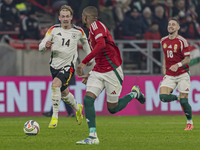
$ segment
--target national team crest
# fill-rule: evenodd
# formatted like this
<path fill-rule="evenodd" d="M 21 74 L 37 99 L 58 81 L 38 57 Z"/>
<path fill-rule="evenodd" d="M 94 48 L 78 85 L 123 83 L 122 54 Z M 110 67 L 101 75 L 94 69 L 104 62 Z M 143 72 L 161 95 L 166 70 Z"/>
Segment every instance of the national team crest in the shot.
<path fill-rule="evenodd" d="M 174 52 L 177 52 L 178 45 L 176 43 L 174 46 Z"/>
<path fill-rule="evenodd" d="M 167 44 L 165 42 L 163 45 L 163 48 L 166 48 L 167 46 Z"/>
<path fill-rule="evenodd" d="M 72 36 L 70 36 L 74 39 L 76 39 L 77 35 L 78 34 L 72 33 Z"/>

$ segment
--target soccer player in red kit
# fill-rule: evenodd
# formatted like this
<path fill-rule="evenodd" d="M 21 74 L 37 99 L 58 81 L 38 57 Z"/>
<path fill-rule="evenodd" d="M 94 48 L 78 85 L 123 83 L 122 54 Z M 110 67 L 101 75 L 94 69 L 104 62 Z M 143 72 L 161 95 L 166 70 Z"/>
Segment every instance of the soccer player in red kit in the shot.
<path fill-rule="evenodd" d="M 178 30 L 180 29 L 180 25 L 178 20 L 174 18 L 171 18 L 168 23 L 168 29 L 169 35 L 161 39 L 161 44 L 164 52 L 163 67 L 163 72 L 165 75 L 162 82 L 160 86 L 160 91 L 159 95 L 162 102 L 170 102 L 175 100 L 179 100 L 186 117 L 187 117 L 187 126 L 185 130 L 193 130 L 192 112 L 190 104 L 188 102 L 188 95 L 190 91 L 190 82 L 189 65 L 188 65 L 190 61 L 190 53 L 187 40 L 178 34 Z M 177 85 L 177 88 L 180 93 L 179 97 L 170 93 L 174 90 Z"/>
<path fill-rule="evenodd" d="M 85 114 L 89 129 L 89 137 L 84 140 L 82 140 L 75 143 L 78 144 L 88 145 L 86 144 L 99 145 L 99 140 L 97 136 L 96 128 L 94 102 L 97 97 L 105 88 L 107 96 L 107 107 L 108 111 L 112 114 L 116 113 L 125 108 L 128 103 L 133 99 L 136 98 L 140 103 L 145 104 L 145 97 L 141 92 L 138 86 L 133 86 L 133 87 L 130 93 L 119 99 L 120 94 L 122 89 L 123 76 L 123 72 L 121 66 L 122 62 L 119 49 L 115 44 L 110 33 L 105 25 L 101 22 L 97 20 L 98 12 L 96 8 L 92 6 L 87 6 L 83 11 L 82 15 L 82 19 L 83 25 L 89 29 L 89 39 L 88 37 L 90 47 L 92 51 L 85 58 L 77 67 L 77 74 L 84 79 L 81 81 L 86 84 L 86 93 L 84 99 Z M 94 57 L 96 63 L 92 71 L 87 75 L 82 75 L 82 70 L 85 65 Z"/>

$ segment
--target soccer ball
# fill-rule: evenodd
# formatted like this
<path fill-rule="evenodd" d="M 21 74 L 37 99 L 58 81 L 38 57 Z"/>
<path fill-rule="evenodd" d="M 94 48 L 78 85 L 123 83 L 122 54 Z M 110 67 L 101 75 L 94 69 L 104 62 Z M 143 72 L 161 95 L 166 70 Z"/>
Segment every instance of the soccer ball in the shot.
<path fill-rule="evenodd" d="M 24 125 L 23 129 L 25 134 L 28 135 L 37 135 L 39 132 L 39 125 L 36 121 L 32 120 L 28 120 L 30 121 L 27 121 Z"/>

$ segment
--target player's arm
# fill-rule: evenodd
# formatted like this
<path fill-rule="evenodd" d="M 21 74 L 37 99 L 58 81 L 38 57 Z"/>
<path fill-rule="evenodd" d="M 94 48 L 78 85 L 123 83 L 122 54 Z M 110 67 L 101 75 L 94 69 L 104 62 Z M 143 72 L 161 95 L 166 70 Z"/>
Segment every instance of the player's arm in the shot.
<path fill-rule="evenodd" d="M 165 54 L 163 52 L 163 67 L 162 65 L 163 70 L 163 74 L 166 74 L 166 67 Z"/>
<path fill-rule="evenodd" d="M 39 45 L 39 51 L 41 51 L 41 52 L 46 50 L 47 48 L 51 47 L 51 46 L 54 42 L 51 41 L 53 36 L 52 35 L 52 31 L 50 32 L 48 31 L 52 28 L 50 28 L 47 32 L 45 36 Z"/>
<path fill-rule="evenodd" d="M 190 62 L 190 56 L 186 56 L 180 63 L 181 64 L 177 63 L 179 67 L 181 67 L 189 64 Z"/>
<path fill-rule="evenodd" d="M 106 30 L 104 25 L 100 23 L 96 22 L 95 22 L 91 24 L 91 26 L 90 30 L 93 34 L 96 44 L 93 49 L 91 53 L 88 56 L 87 54 L 86 58 L 81 62 L 85 64 L 87 63 L 97 55 L 104 50 L 106 46 L 105 37 L 106 39 L 106 34 L 107 30 Z"/>
<path fill-rule="evenodd" d="M 163 50 L 163 63 L 162 67 L 163 71 L 163 74 L 166 74 L 166 65 L 165 54 Z M 162 40 L 163 42 L 163 37 L 160 42 L 161 46 L 162 47 L 163 47 Z"/>
<path fill-rule="evenodd" d="M 169 69 L 175 72 L 179 69 L 178 68 L 189 64 L 190 60 L 190 56 L 186 56 L 182 61 L 171 66 Z"/>
<path fill-rule="evenodd" d="M 81 35 L 80 41 L 82 44 L 84 52 L 85 50 L 86 56 L 91 52 L 91 51 L 87 38 L 85 34 L 85 33 Z M 92 64 L 94 59 L 92 59 L 92 61 L 91 59 L 89 63 L 86 63 L 91 65 Z M 83 30 L 83 32 L 84 32 L 84 31 Z"/>
<path fill-rule="evenodd" d="M 82 29 L 81 28 L 81 33 L 80 42 L 82 43 L 83 49 L 86 53 L 87 56 L 91 51 L 88 43 L 88 41 L 86 35 Z"/>
<path fill-rule="evenodd" d="M 91 52 L 92 53 L 88 54 L 82 62 L 83 63 L 81 63 L 78 65 L 76 70 L 78 75 L 81 76 L 82 74 L 82 70 L 87 63 L 92 59 L 106 47 L 105 39 L 102 37 L 98 38 L 96 41 L 97 43 L 94 48 Z"/>
<path fill-rule="evenodd" d="M 103 51 L 104 48 L 105 50 L 106 45 L 104 37 L 100 37 L 96 40 L 96 44 L 94 48 L 91 52 L 92 53 L 88 54 L 82 62 L 84 64 L 88 63 L 91 59 L 92 59 L 98 54 Z"/>

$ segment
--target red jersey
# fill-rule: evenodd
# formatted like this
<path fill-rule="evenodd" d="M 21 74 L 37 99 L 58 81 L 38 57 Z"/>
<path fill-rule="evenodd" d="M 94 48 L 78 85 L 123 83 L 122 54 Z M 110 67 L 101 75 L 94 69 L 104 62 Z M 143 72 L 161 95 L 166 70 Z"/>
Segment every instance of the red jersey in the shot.
<path fill-rule="evenodd" d="M 180 75 L 189 71 L 189 65 L 184 66 L 177 68 L 179 69 L 175 72 L 169 70 L 170 67 L 175 64 L 182 61 L 186 56 L 190 56 L 190 52 L 188 47 L 188 43 L 186 39 L 179 35 L 178 34 L 176 38 L 171 40 L 168 36 L 162 38 L 161 40 L 161 44 L 165 55 L 166 67 L 166 75 L 175 76 L 176 76 Z"/>
<path fill-rule="evenodd" d="M 82 62 L 82 63 L 86 64 L 87 63 L 93 58 L 95 57 L 95 61 L 96 63 L 93 69 L 93 71 L 102 72 L 108 72 L 115 69 L 113 67 L 111 64 L 114 64 L 114 66 L 118 67 L 122 64 L 122 60 L 120 54 L 120 52 L 118 48 L 115 44 L 110 33 L 107 28 L 102 22 L 98 21 L 94 21 L 90 26 L 89 31 L 89 35 L 88 39 L 91 50 L 92 50 L 90 54 L 88 54 Z"/>

